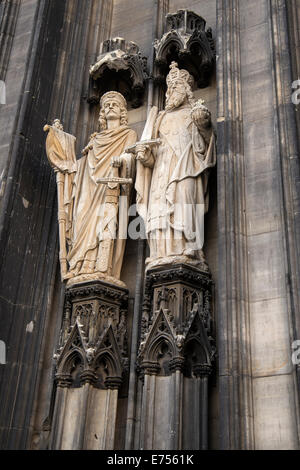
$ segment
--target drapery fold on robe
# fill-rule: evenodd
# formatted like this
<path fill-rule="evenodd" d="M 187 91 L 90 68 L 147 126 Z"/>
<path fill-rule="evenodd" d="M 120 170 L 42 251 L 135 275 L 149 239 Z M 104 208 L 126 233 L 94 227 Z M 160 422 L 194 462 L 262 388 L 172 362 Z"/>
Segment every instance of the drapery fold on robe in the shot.
<path fill-rule="evenodd" d="M 166 200 L 168 205 L 169 221 L 170 226 L 176 230 L 183 232 L 187 240 L 193 239 L 195 234 L 203 235 L 204 215 L 208 210 L 209 195 L 208 190 L 208 173 L 206 170 L 214 166 L 216 162 L 215 135 L 212 133 L 209 144 L 204 153 L 199 150 L 202 148 L 202 138 L 194 122 L 192 125 L 192 139 L 183 152 L 174 170 L 166 190 Z M 204 239 L 199 240 L 199 245 L 203 246 Z"/>
<path fill-rule="evenodd" d="M 71 191 L 68 217 L 72 224 L 69 234 L 68 242 L 70 246 L 69 252 L 67 257 L 70 268 L 75 274 L 80 274 L 82 262 L 88 262 L 91 270 L 95 270 L 97 257 L 102 255 L 98 251 L 101 233 L 104 229 L 101 219 L 104 209 L 106 185 L 96 183 L 97 179 L 110 176 L 111 172 L 111 161 L 112 157 L 121 155 L 125 149 L 136 142 L 136 133 L 127 126 L 123 125 L 115 129 L 103 131 L 93 136 L 88 145 L 88 154 L 80 158 L 77 162 L 77 170 L 73 178 Z M 119 278 L 126 239 L 118 239 L 118 232 L 114 247 L 113 276 Z M 124 154 L 124 163 L 120 169 L 120 177 L 133 177 L 134 166 L 131 155 Z M 127 227 L 128 213 L 122 210 L 118 220 L 123 233 L 124 229 L 123 225 Z M 71 153 L 62 152 L 64 159 L 71 162 L 73 158 Z M 59 142 L 55 142 L 56 148 L 59 148 Z"/>

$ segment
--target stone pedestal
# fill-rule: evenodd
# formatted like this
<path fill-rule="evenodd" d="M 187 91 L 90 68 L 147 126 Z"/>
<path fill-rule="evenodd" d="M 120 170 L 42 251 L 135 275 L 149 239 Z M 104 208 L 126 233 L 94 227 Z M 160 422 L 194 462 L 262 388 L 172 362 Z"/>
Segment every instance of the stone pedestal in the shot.
<path fill-rule="evenodd" d="M 93 281 L 68 288 L 65 295 L 64 315 L 59 350 L 55 356 L 56 364 L 56 371 L 55 375 L 56 389 L 50 444 L 50 449 L 114 449 L 116 417 L 117 413 L 118 391 L 121 385 L 128 364 L 127 355 L 127 341 L 126 318 L 128 295 L 128 290 L 100 281 Z"/>
<path fill-rule="evenodd" d="M 141 396 L 140 449 L 207 449 L 207 441 L 208 378 L 212 370 L 215 351 L 212 328 L 211 302 L 213 285 L 210 274 L 187 265 L 174 265 L 154 269 L 147 272 L 140 348 L 138 356 L 138 362 L 143 383 Z"/>

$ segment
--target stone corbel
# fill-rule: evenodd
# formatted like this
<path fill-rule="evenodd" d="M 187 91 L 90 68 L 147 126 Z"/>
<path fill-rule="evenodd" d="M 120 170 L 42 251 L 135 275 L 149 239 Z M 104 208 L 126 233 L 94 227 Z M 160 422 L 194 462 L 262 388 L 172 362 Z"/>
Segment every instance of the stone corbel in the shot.
<path fill-rule="evenodd" d="M 142 55 L 137 44 L 133 42 L 127 42 L 122 38 L 113 38 L 103 42 L 101 46 L 101 53 L 98 57 L 96 63 L 90 67 L 90 84 L 88 102 L 96 104 L 104 93 L 111 90 L 118 91 L 122 93 L 134 109 L 142 105 L 146 82 L 149 77 L 147 69 L 147 58 Z"/>
<path fill-rule="evenodd" d="M 188 70 L 193 76 L 199 88 L 203 88 L 209 85 L 209 82 L 214 69 L 215 59 L 215 47 L 211 28 L 206 29 L 206 22 L 203 18 L 191 11 L 182 9 L 173 14 L 166 15 L 165 33 L 160 40 L 156 39 L 154 43 L 155 53 L 155 62 L 157 69 L 155 76 L 155 82 L 158 84 L 164 84 L 166 76 L 169 70 L 169 66 L 172 61 L 176 61 L 180 67 Z"/>

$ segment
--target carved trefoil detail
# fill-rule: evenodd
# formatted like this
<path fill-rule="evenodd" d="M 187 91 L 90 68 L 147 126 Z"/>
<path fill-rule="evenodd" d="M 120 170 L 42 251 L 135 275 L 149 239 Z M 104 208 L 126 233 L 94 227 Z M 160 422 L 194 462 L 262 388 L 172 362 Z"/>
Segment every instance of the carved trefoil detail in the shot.
<path fill-rule="evenodd" d="M 101 45 L 101 52 L 97 59 L 96 63 L 90 67 L 90 86 L 88 100 L 91 103 L 98 103 L 102 95 L 106 92 L 112 90 L 122 93 L 134 109 L 142 105 L 146 82 L 149 77 L 147 69 L 147 58 L 142 55 L 137 44 L 131 41 L 129 43 L 122 38 L 117 37 L 104 41 Z"/>
<path fill-rule="evenodd" d="M 199 88 L 203 88 L 209 85 L 209 82 L 215 66 L 215 46 L 211 28 L 206 29 L 206 22 L 203 18 L 192 11 L 181 9 L 174 14 L 170 14 L 166 15 L 165 32 L 161 39 L 157 39 L 154 43 L 155 53 L 155 63 L 158 69 L 155 78 L 156 83 L 163 85 L 168 72 L 168 68 L 172 61 L 176 61 L 179 65 L 179 67 L 188 70 L 193 76 Z"/>

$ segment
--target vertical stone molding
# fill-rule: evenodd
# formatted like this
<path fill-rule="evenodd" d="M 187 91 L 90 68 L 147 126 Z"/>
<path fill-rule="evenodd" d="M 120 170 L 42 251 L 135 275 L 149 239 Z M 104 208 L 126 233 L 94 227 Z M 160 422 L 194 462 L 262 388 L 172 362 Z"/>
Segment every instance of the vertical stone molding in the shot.
<path fill-rule="evenodd" d="M 300 16 L 300 7 L 295 2 L 286 0 L 268 0 L 270 24 L 270 42 L 272 49 L 273 90 L 275 115 L 275 123 L 278 130 L 276 144 L 281 182 L 281 191 L 282 205 L 280 209 L 281 222 L 284 229 L 285 258 L 288 288 L 287 293 L 289 308 L 289 316 L 288 320 L 290 329 L 291 342 L 300 339 L 300 214 L 300 202 L 299 185 L 300 181 L 299 144 L 299 113 L 295 113 L 294 105 L 291 101 L 291 83 L 300 77 L 293 75 L 300 72 L 299 50 L 300 42 L 299 23 L 294 24 Z M 300 364 L 295 366 L 295 380 L 294 395 L 291 400 L 295 399 L 295 414 L 298 430 L 298 445 L 300 440 Z"/>
<path fill-rule="evenodd" d="M 140 449 L 207 449 L 208 429 L 207 417 L 208 403 L 208 379 L 213 367 L 215 352 L 211 306 L 213 284 L 210 275 L 188 265 L 177 265 L 149 270 L 146 275 L 141 341 L 138 356 L 138 364 L 143 385 L 141 399 L 140 436 Z"/>
<path fill-rule="evenodd" d="M 2 27 L 7 20 L 9 37 L 1 36 L 0 43 L 1 68 L 6 80 L 6 105 L 0 106 L 1 175 L 0 214 L 0 319 L 1 339 L 9 346 L 6 366 L 0 369 L 0 397 L 7 405 L 0 410 L 0 446 L 4 449 L 30 449 L 38 389 L 42 374 L 47 369 L 43 363 L 46 341 L 51 342 L 56 332 L 57 304 L 59 289 L 54 289 L 56 270 L 56 228 L 52 212 L 55 201 L 55 195 L 50 182 L 50 174 L 41 157 L 41 144 L 43 136 L 38 129 L 38 123 L 42 122 L 49 110 L 58 55 L 58 45 L 61 35 L 65 4 L 56 0 L 18 2 L 14 0 L 2 2 Z"/>
<path fill-rule="evenodd" d="M 292 80 L 294 81 L 300 79 L 300 32 L 299 28 L 300 20 L 300 3 L 296 0 L 286 1 L 287 19 L 287 31 L 289 36 L 290 46 L 289 50 L 291 58 L 292 66 Z M 297 125 L 298 139 L 298 143 L 300 139 L 300 104 L 294 106 L 295 116 Z"/>
<path fill-rule="evenodd" d="M 14 38 L 15 31 L 21 0 L 7 0 L 0 3 L 0 80 L 5 80 L 8 64 L 10 57 L 11 50 Z"/>
<path fill-rule="evenodd" d="M 218 340 L 220 391 L 220 432 L 222 449 L 250 449 L 254 448 L 253 431 L 253 416 L 249 316 L 248 303 L 247 256 L 245 211 L 246 207 L 245 197 L 243 140 L 241 94 L 240 47 L 240 13 L 238 0 L 217 0 L 217 86 L 218 100 L 217 123 L 218 203 L 219 265 L 218 292 Z"/>
<path fill-rule="evenodd" d="M 128 368 L 127 349 L 127 310 L 128 290 L 99 281 L 81 284 L 66 290 L 63 322 L 60 340 L 60 346 L 55 356 L 56 366 L 55 380 L 56 384 L 56 394 L 51 433 L 50 444 L 50 449 L 99 449 L 113 449 L 115 440 L 115 430 L 117 414 L 118 392 Z"/>
<path fill-rule="evenodd" d="M 292 62 L 292 81 L 296 80 L 300 78 L 300 32 L 299 28 L 300 20 L 300 4 L 296 0 L 286 1 L 287 15 L 287 29 L 289 33 L 290 43 L 290 51 Z M 295 305 L 293 311 L 294 333 L 294 339 L 300 339 L 300 319 L 298 314 L 299 310 L 299 299 L 297 298 L 299 293 L 300 272 L 299 261 L 299 256 L 293 256 L 293 262 L 297 264 L 293 267 L 294 273 L 291 278 L 294 280 L 294 287 L 293 292 L 295 293 L 296 299 Z M 293 144 L 297 150 L 297 154 L 298 158 L 293 158 L 293 161 L 298 167 L 296 174 L 290 173 L 294 180 L 292 184 L 294 193 L 296 191 L 297 183 L 297 179 L 299 182 L 299 152 L 300 130 L 300 105 L 296 105 L 294 108 L 294 115 L 296 119 L 297 127 L 297 136 L 293 135 Z M 298 212 L 293 224 L 294 225 L 292 235 L 293 239 L 297 242 L 298 247 L 296 252 L 299 252 L 299 228 L 300 224 Z M 297 367 L 297 374 L 298 390 L 300 390 L 300 364 Z M 289 114 L 293 120 L 293 114 L 289 108 Z"/>
<path fill-rule="evenodd" d="M 217 124 L 218 146 L 218 203 L 219 247 L 218 299 L 218 340 L 220 387 L 220 432 L 222 449 L 294 449 L 299 445 L 299 407 L 296 372 L 291 362 L 291 343 L 299 334 L 299 216 L 299 190 L 299 165 L 296 121 L 291 96 L 292 91 L 291 58 L 287 22 L 287 3 L 283 0 L 270 0 L 253 3 L 233 1 L 218 1 L 217 62 L 218 108 Z M 263 41 L 267 44 L 262 52 L 255 49 Z M 267 332 L 261 331 L 264 324 L 273 325 Z M 243 8 L 248 8 L 249 15 L 245 15 Z"/>

